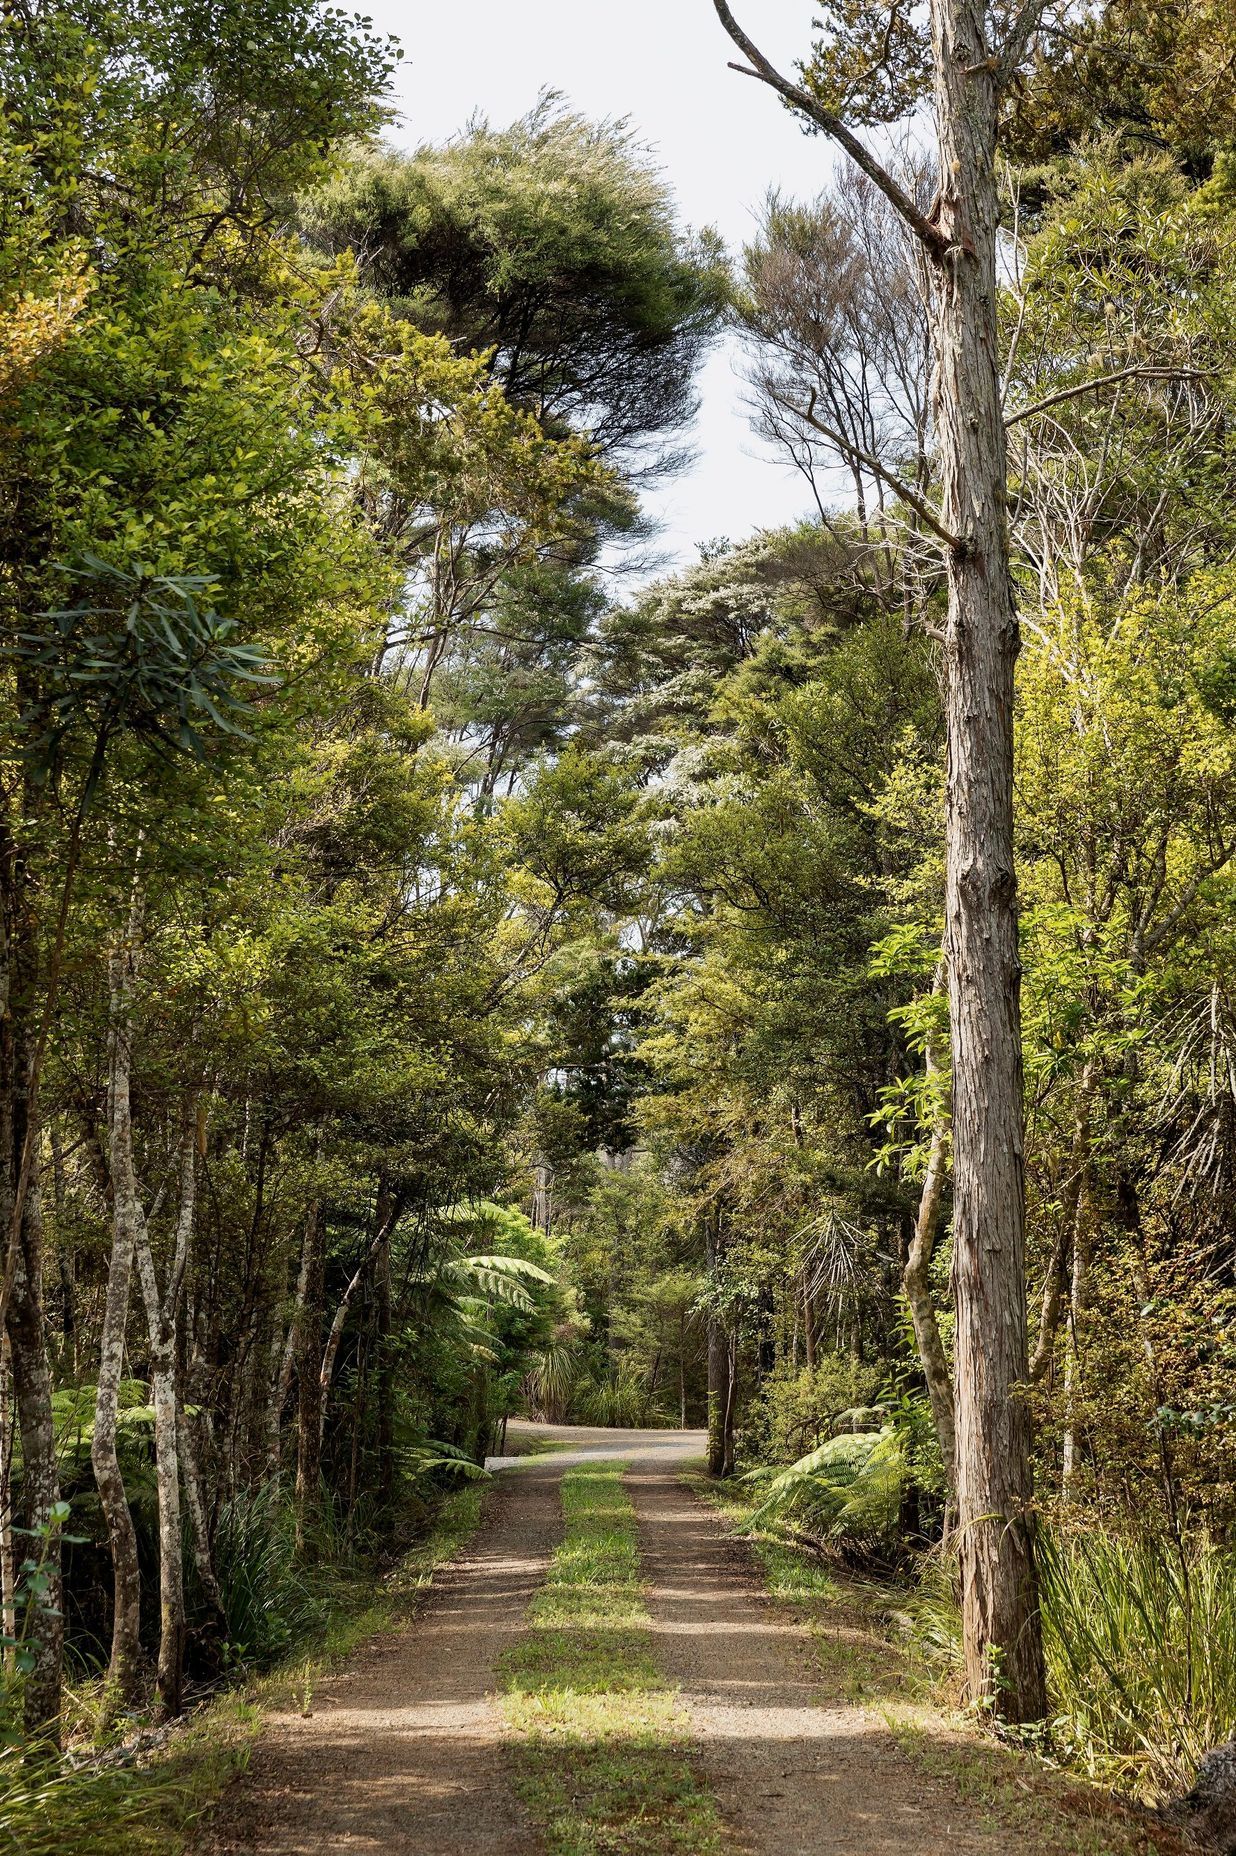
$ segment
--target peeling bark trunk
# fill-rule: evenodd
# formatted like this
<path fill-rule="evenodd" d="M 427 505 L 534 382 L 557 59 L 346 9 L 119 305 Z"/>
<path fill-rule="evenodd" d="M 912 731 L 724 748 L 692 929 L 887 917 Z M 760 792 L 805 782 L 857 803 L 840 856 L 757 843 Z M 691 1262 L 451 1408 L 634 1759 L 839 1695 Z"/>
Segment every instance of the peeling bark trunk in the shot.
<path fill-rule="evenodd" d="M 935 267 L 932 319 L 943 526 L 957 541 L 947 549 L 948 607 L 945 641 L 947 754 L 945 948 L 949 972 L 953 1076 L 957 1486 L 967 1684 L 972 1698 L 1012 1721 L 1038 1720 L 1046 1708 L 1035 1568 L 1030 1410 L 1024 1393 L 1028 1364 L 1024 1245 L 1023 1097 L 1013 825 L 1013 699 L 1018 630 L 1010 580 L 1006 504 L 1006 453 L 998 368 L 996 245 L 997 76 L 981 0 L 931 0 L 940 180 L 938 228 L 948 242 Z"/>
<path fill-rule="evenodd" d="M 902 1280 L 911 1315 L 950 1498 L 956 1490 L 956 1437 L 954 1415 L 954 1389 L 930 1285 L 930 1267 L 941 1222 L 947 1177 L 947 1106 L 942 1103 L 932 1130 L 929 1155 L 913 1237 L 910 1244 Z M 924 1053 L 929 1084 L 938 1077 L 940 1066 L 931 1038 Z M 943 961 L 939 962 L 933 984 L 933 993 L 943 992 L 947 980 Z"/>
<path fill-rule="evenodd" d="M 135 889 L 130 915 L 127 945 L 113 952 L 109 965 L 110 1009 L 109 1142 L 112 1191 L 112 1243 L 102 1329 L 91 1457 L 107 1528 L 113 1572 L 113 1625 L 108 1677 L 113 1706 L 129 1707 L 138 1701 L 143 1683 L 140 1632 L 140 1581 L 136 1535 L 117 1451 L 117 1422 L 131 1284 L 139 1217 L 133 1150 L 130 1090 L 132 1055 L 132 1006 L 142 914 L 141 893 Z"/>
<path fill-rule="evenodd" d="M 192 1238 L 196 1198 L 196 1134 L 193 1113 L 189 1114 L 181 1147 L 179 1199 L 173 1251 L 166 1287 L 161 1296 L 148 1230 L 140 1219 L 137 1237 L 137 1257 L 150 1341 L 158 1506 L 160 1593 L 160 1636 L 156 1679 L 162 1716 L 169 1719 L 181 1713 L 185 1618 L 182 1527 L 180 1497 L 181 1476 L 176 1369 L 179 1311 Z"/>

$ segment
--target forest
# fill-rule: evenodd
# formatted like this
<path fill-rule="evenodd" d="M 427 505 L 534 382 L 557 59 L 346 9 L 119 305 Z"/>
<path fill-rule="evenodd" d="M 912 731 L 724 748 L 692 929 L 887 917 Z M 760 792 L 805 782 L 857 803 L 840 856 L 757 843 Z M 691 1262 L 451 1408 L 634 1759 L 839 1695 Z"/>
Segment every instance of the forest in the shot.
<path fill-rule="evenodd" d="M 1236 148 L 1236 19 L 1227 0 L 814 0 L 784 71 L 762 50 L 758 6 L 695 5 L 698 64 L 732 60 L 733 134 L 762 112 L 793 111 L 820 157 L 814 196 L 766 192 L 743 249 L 684 222 L 669 175 L 630 124 L 581 112 L 553 81 L 509 124 L 477 114 L 445 142 L 396 133 L 391 89 L 404 49 L 364 16 L 300 0 L 12 0 L 0 27 L 0 1843 L 28 1852 L 195 1849 L 183 1748 L 244 1684 L 277 1679 L 448 1530 L 456 1547 L 503 1492 L 483 1466 L 530 1427 L 693 1434 L 730 1528 L 870 1593 L 934 1698 L 1009 1758 L 1131 1802 L 1139 1820 L 1236 1850 Z M 754 430 L 800 482 L 804 520 L 698 539 L 693 562 L 663 562 L 647 491 L 688 467 L 701 366 L 724 343 L 739 356 Z M 700 1793 L 683 1822 L 541 1830 L 547 1851 L 723 1851 Z M 1177 1848 L 1101 1830 L 1087 1851 Z"/>

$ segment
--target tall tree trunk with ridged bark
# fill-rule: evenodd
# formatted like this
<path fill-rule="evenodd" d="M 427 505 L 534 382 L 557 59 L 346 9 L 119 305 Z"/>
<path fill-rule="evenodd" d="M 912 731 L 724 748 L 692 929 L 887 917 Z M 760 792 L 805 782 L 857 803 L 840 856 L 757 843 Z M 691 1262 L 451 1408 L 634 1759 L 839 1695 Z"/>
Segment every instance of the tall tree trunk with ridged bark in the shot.
<path fill-rule="evenodd" d="M 929 269 L 938 503 L 816 417 L 814 400 L 798 410 L 803 423 L 874 474 L 942 548 L 949 598 L 943 637 L 947 750 L 945 956 L 948 965 L 953 1093 L 956 1479 L 967 1683 L 973 1700 L 1012 1721 L 1039 1720 L 1046 1708 L 1035 1568 L 1024 1244 L 1025 1210 L 1017 904 L 1013 831 L 1013 699 L 1018 627 L 1010 576 L 1005 425 L 1000 386 L 997 314 L 997 146 L 1001 97 L 1016 77 L 1043 6 L 1036 0 L 1002 11 L 977 0 L 930 0 L 930 41 L 913 48 L 929 61 L 938 146 L 938 196 L 926 210 L 843 118 L 852 93 L 825 64 L 803 84 L 782 76 L 738 24 L 727 0 L 713 0 L 714 12 L 747 61 L 736 68 L 766 84 L 869 176 L 919 241 Z M 876 48 L 872 77 L 894 56 L 886 8 L 871 6 L 855 22 Z"/>

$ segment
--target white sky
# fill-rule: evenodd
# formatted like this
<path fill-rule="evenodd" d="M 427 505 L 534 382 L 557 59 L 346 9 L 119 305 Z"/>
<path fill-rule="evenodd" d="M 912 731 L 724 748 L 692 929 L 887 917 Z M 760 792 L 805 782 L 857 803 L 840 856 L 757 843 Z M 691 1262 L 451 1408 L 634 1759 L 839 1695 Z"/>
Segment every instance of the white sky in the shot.
<path fill-rule="evenodd" d="M 527 112 L 543 87 L 560 90 L 571 104 L 593 117 L 625 117 L 658 158 L 689 224 L 714 226 L 734 250 L 752 233 L 754 212 L 770 184 L 806 198 L 819 192 L 830 172 L 830 153 L 821 138 L 808 138 L 767 89 L 726 69 L 732 47 L 707 0 L 371 0 L 366 9 L 378 29 L 397 35 L 405 53 L 395 92 L 402 119 L 394 139 L 408 146 L 447 138 L 478 111 L 500 126 Z M 703 405 L 692 441 L 699 454 L 693 469 L 650 494 L 649 506 L 663 524 L 660 551 L 671 562 L 694 560 L 697 543 L 727 534 L 733 540 L 806 514 L 811 500 L 802 479 L 765 449 L 750 430 L 732 344 L 712 355 L 698 382 Z M 811 0 L 736 0 L 735 13 L 770 57 L 784 69 L 809 48 Z"/>

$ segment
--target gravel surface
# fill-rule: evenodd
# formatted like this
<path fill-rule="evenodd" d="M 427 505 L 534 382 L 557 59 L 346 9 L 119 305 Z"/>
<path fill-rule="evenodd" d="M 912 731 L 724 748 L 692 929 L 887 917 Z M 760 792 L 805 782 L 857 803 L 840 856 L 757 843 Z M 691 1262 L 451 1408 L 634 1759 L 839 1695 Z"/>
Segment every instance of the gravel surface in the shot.
<path fill-rule="evenodd" d="M 271 1715 L 245 1775 L 225 1800 L 209 1848 L 219 1856 L 332 1856 L 336 1851 L 399 1856 L 456 1856 L 460 1852 L 530 1856 L 538 1849 L 512 1795 L 502 1747 L 503 1721 L 493 1695 L 496 1659 L 523 1627 L 524 1614 L 563 1532 L 556 1492 L 559 1471 L 548 1458 L 509 1477 L 470 1548 L 437 1578 L 424 1612 L 404 1630 L 365 1646 L 322 1683 L 309 1718 L 290 1712 Z"/>
<path fill-rule="evenodd" d="M 969 1856 L 1008 1848 L 967 1828 L 959 1806 L 916 1776 L 876 1714 L 825 1692 L 808 1630 L 792 1613 L 766 1599 L 744 1548 L 726 1535 L 723 1522 L 681 1486 L 678 1472 L 704 1448 L 703 1434 L 536 1428 L 571 1447 L 510 1461 L 476 1541 L 437 1580 L 422 1614 L 404 1630 L 361 1649 L 313 1698 L 313 1715 L 272 1714 L 247 1772 L 225 1802 L 208 1848 L 217 1856 L 326 1856 L 334 1852 L 382 1852 L 384 1856 L 534 1856 L 538 1846 L 512 1794 L 495 1691 L 497 1658 L 517 1634 L 563 1530 L 556 1490 L 563 1470 L 578 1462 L 629 1457 L 658 1655 L 695 1727 L 700 1772 L 716 1790 L 725 1818 L 751 1856 L 933 1856 L 948 1849 Z"/>
<path fill-rule="evenodd" d="M 770 1601 L 754 1574 L 747 1548 L 727 1534 L 722 1520 L 670 1476 L 638 1459 L 627 1482 L 637 1510 L 648 1599 L 661 1667 L 680 1689 L 699 1747 L 697 1765 L 746 1848 L 765 1856 L 932 1856 L 1007 1851 L 1006 1839 L 975 1834 L 955 1800 L 923 1780 L 901 1752 L 878 1714 L 829 1694 L 822 1684 L 819 1659 L 808 1629 L 789 1608 Z"/>

